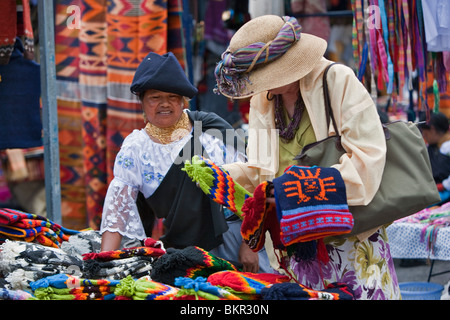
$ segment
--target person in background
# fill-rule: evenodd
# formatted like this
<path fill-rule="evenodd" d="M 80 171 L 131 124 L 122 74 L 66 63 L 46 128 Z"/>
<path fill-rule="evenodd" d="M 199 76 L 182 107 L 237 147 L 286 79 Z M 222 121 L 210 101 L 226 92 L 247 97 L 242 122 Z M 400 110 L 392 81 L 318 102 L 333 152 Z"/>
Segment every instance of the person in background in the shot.
<path fill-rule="evenodd" d="M 215 114 L 188 110 L 188 99 L 192 99 L 197 93 L 197 89 L 190 83 L 177 59 L 171 52 L 163 55 L 149 53 L 137 68 L 130 90 L 138 96 L 142 106 L 145 128 L 134 131 L 125 138 L 116 158 L 114 168 L 114 177 L 109 186 L 105 200 L 101 226 L 102 242 L 101 251 L 117 250 L 123 237 L 142 240 L 152 235 L 153 224 L 156 218 L 163 219 L 164 233 L 160 239 L 166 247 L 181 248 L 189 246 L 198 246 L 227 260 L 242 264 L 244 271 L 256 272 L 270 268 L 265 251 L 260 254 L 252 252 L 239 236 L 240 220 L 233 214 L 225 215 L 222 207 L 211 200 L 195 185 L 181 169 L 185 160 L 190 160 L 192 155 L 199 153 L 210 158 L 218 164 L 237 161 L 245 161 L 243 143 L 229 124 Z M 268 262 L 264 265 L 264 254 Z"/>
<path fill-rule="evenodd" d="M 450 140 L 449 121 L 445 114 L 441 112 L 432 113 L 428 122 L 427 122 L 424 114 L 420 119 L 419 128 L 427 145 L 433 176 L 438 188 L 441 198 L 441 204 L 450 201 Z"/>

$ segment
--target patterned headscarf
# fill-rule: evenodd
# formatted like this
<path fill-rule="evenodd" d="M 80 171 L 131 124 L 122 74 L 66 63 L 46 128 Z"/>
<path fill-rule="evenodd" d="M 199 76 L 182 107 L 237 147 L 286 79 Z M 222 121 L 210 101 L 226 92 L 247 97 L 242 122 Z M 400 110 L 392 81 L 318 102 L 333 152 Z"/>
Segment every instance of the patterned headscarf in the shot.
<path fill-rule="evenodd" d="M 220 86 L 222 91 L 234 95 L 244 87 L 246 81 L 250 83 L 248 75 L 254 68 L 268 62 L 273 61 L 280 57 L 295 43 L 300 39 L 301 33 L 301 26 L 295 17 L 284 16 L 282 20 L 286 21 L 274 39 L 266 43 L 260 42 L 256 42 L 239 49 L 234 52 L 227 51 L 222 54 L 222 59 L 215 68 L 215 75 L 218 86 Z M 218 89 L 215 87 L 214 92 L 218 93 Z"/>

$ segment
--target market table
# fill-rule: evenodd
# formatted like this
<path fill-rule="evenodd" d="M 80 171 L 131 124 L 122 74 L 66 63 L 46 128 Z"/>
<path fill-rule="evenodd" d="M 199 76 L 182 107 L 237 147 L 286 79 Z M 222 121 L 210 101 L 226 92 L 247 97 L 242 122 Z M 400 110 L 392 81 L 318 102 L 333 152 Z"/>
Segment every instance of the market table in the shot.
<path fill-rule="evenodd" d="M 444 205 L 437 207 L 425 209 L 411 216 L 398 220 L 390 225 L 387 229 L 392 257 L 400 259 L 427 259 L 431 260 L 430 273 L 429 271 L 428 282 L 432 276 L 436 276 L 450 271 L 446 271 L 432 274 L 435 259 L 436 260 L 450 261 L 450 203 L 445 203 Z"/>

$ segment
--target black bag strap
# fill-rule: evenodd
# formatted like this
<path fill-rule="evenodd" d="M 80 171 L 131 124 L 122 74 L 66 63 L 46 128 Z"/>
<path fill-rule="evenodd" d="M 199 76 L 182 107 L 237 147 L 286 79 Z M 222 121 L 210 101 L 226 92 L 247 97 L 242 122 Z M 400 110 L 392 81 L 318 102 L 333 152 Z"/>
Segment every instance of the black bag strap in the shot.
<path fill-rule="evenodd" d="M 335 132 L 336 135 L 339 135 L 339 133 L 335 119 L 333 113 L 330 100 L 327 81 L 326 77 L 329 70 L 333 65 L 338 64 L 339 63 L 335 62 L 326 67 L 326 68 L 323 75 L 323 92 L 324 96 L 325 108 L 327 123 L 327 130 L 329 127 L 331 118 Z"/>

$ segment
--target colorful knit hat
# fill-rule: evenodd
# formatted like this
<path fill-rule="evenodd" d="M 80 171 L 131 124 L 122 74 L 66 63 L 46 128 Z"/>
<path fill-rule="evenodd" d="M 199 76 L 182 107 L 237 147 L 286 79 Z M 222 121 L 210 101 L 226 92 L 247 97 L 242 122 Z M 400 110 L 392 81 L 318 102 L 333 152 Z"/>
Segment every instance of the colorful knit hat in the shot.
<path fill-rule="evenodd" d="M 273 180 L 278 217 L 280 219 L 281 237 L 282 243 L 287 246 L 297 243 L 320 239 L 329 236 L 334 236 L 349 233 L 353 227 L 354 222 L 351 214 L 348 209 L 345 185 L 339 171 L 335 168 L 291 166 L 283 175 Z"/>
<path fill-rule="evenodd" d="M 223 271 L 221 272 L 217 272 L 209 276 L 207 279 L 209 283 L 215 286 L 222 287 L 243 299 L 260 299 L 261 290 L 266 287 L 278 283 L 290 282 L 290 278 L 284 275 L 272 273 L 257 273 L 234 271 Z"/>
<path fill-rule="evenodd" d="M 156 281 L 171 285 L 174 285 L 175 278 L 180 277 L 186 277 L 194 279 L 199 276 L 206 277 L 215 272 L 226 270 L 237 270 L 237 268 L 231 263 L 226 260 L 216 256 L 200 247 L 190 246 L 183 249 L 168 248 L 166 254 L 158 258 L 152 265 L 151 278 Z"/>
<path fill-rule="evenodd" d="M 246 244 L 255 252 L 259 251 L 264 247 L 266 231 L 269 231 L 275 249 L 283 249 L 284 247 L 280 240 L 280 227 L 276 211 L 275 206 L 266 202 L 267 196 L 271 186 L 273 186 L 272 182 L 265 181 L 258 185 L 255 189 L 252 197 L 248 197 L 245 201 L 242 209 L 244 217 L 241 227 L 241 235 Z"/>
<path fill-rule="evenodd" d="M 173 300 L 242 300 L 232 293 L 220 287 L 212 285 L 208 282 L 206 278 L 202 277 L 198 277 L 194 279 L 189 278 L 185 277 L 179 277 L 175 279 L 175 285 L 181 288 L 173 298 Z"/>
<path fill-rule="evenodd" d="M 208 159 L 200 156 L 194 156 L 191 163 L 187 160 L 183 169 L 193 181 L 197 183 L 204 193 L 217 203 L 222 205 L 228 208 L 242 219 L 242 206 L 247 197 L 252 195 L 240 185 L 234 181 L 230 175 Z"/>

